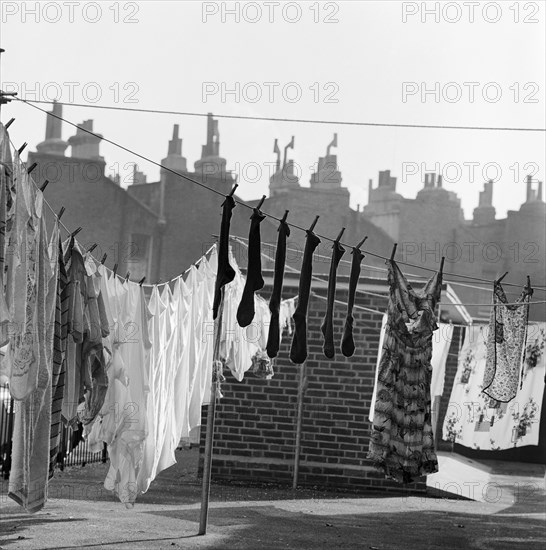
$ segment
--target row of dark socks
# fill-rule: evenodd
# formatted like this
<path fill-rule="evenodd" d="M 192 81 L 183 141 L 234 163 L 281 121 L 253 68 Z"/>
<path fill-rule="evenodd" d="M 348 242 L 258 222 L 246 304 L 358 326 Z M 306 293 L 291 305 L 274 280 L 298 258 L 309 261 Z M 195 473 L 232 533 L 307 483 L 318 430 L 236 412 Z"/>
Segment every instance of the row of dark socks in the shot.
<path fill-rule="evenodd" d="M 290 351 L 290 360 L 296 364 L 301 364 L 307 359 L 307 317 L 311 286 L 313 262 L 313 254 L 321 241 L 313 231 L 316 221 L 307 232 L 299 283 L 298 304 L 293 316 L 295 326 Z M 255 314 L 254 305 L 254 294 L 265 286 L 261 271 L 261 245 L 260 224 L 266 216 L 258 209 L 254 207 L 249 231 L 247 276 L 242 298 L 237 311 L 237 322 L 243 328 L 251 324 Z M 280 343 L 279 317 L 287 249 L 286 244 L 290 231 L 285 217 L 279 222 L 274 272 L 273 289 L 269 304 L 271 315 L 266 351 L 270 358 L 275 358 L 278 354 Z M 216 320 L 222 296 L 222 287 L 234 280 L 235 272 L 229 262 L 229 233 L 232 214 L 235 202 L 232 196 L 227 196 L 224 202 L 218 247 L 218 265 L 213 306 L 213 316 Z M 327 294 L 327 310 L 321 326 L 321 331 L 324 337 L 323 351 L 326 357 L 331 358 L 335 357 L 335 349 L 333 329 L 333 314 L 335 298 L 337 269 L 345 250 L 339 241 L 341 233 L 333 246 Z M 355 350 L 353 334 L 354 318 L 352 314 L 358 281 L 364 256 L 359 247 L 353 247 L 347 310 L 340 350 L 344 356 L 351 357 Z"/>

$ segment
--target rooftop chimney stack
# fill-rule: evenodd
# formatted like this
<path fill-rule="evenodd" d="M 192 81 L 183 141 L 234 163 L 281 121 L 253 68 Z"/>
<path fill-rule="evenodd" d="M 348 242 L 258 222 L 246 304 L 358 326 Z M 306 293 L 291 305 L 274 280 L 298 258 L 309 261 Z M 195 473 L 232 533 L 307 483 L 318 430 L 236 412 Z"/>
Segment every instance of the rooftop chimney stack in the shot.
<path fill-rule="evenodd" d="M 300 187 L 299 178 L 294 169 L 294 163 L 293 159 L 287 160 L 287 152 L 289 148 L 294 150 L 294 136 L 292 136 L 291 140 L 284 148 L 283 166 L 277 169 L 275 173 L 270 178 L 270 183 L 269 188 L 270 192 L 270 196 L 274 196 L 292 189 Z M 280 167 L 280 149 L 278 145 L 278 141 L 276 138 L 274 146 L 274 152 L 276 155 L 276 167 Z"/>
<path fill-rule="evenodd" d="M 56 155 L 61 156 L 65 156 L 65 151 L 68 146 L 67 142 L 62 140 L 62 105 L 54 101 L 51 112 L 53 116 L 48 115 L 46 119 L 46 131 L 45 140 L 37 145 L 37 149 L 38 153 Z"/>
<path fill-rule="evenodd" d="M 187 172 L 187 159 L 182 156 L 182 140 L 179 136 L 179 125 L 175 124 L 173 127 L 173 131 L 172 138 L 169 142 L 168 147 L 168 154 L 161 162 L 162 167 L 160 171 L 160 175 L 162 182 L 166 178 L 170 170 L 180 173 Z M 135 178 L 134 183 L 139 183 Z"/>
<path fill-rule="evenodd" d="M 479 194 L 479 202 L 478 207 L 473 210 L 473 224 L 478 225 L 486 225 L 492 223 L 495 219 L 496 211 L 492 203 L 493 193 L 493 180 L 490 180 L 484 184 L 484 189 Z"/>
<path fill-rule="evenodd" d="M 78 125 L 76 134 L 69 138 L 68 142 L 72 149 L 72 157 L 77 158 L 93 160 L 104 160 L 99 153 L 99 146 L 102 136 L 93 132 L 93 120 L 89 119 Z"/>
<path fill-rule="evenodd" d="M 319 159 L 316 172 L 311 175 L 310 183 L 313 188 L 329 190 L 336 190 L 341 189 L 341 183 L 342 179 L 340 171 L 337 168 L 337 155 L 329 153 L 332 147 L 337 147 L 337 133 L 335 133 L 333 139 L 327 147 L 326 155 L 323 157 L 319 157 Z"/>
<path fill-rule="evenodd" d="M 218 121 L 214 119 L 212 113 L 208 113 L 207 120 L 207 140 L 206 144 L 202 146 L 202 158 L 194 163 L 195 172 L 201 174 L 204 180 L 209 177 L 226 181 L 231 185 L 233 181 L 231 174 L 227 178 L 226 167 L 226 159 L 220 157 L 219 149 L 220 139 L 218 125 Z"/>

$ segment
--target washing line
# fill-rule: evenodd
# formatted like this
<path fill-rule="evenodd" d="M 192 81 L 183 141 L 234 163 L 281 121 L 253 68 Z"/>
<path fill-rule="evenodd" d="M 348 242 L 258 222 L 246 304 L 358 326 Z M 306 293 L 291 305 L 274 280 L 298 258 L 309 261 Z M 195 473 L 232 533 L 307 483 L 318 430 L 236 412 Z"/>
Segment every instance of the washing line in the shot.
<path fill-rule="evenodd" d="M 248 115 L 240 115 L 216 114 L 212 115 L 217 118 L 240 120 L 252 120 L 272 122 L 288 122 L 293 123 L 316 124 L 365 127 L 382 127 L 428 129 L 476 130 L 479 131 L 519 131 L 546 132 L 546 128 L 502 127 L 468 126 L 454 125 L 435 125 L 371 122 L 349 121 L 293 118 L 283 117 L 271 117 Z M 197 117 L 208 117 L 210 113 L 205 113 L 156 109 L 136 108 L 93 104 L 87 104 L 39 100 L 30 100 L 14 97 L 14 99 L 31 103 L 52 104 L 67 106 L 133 112 L 138 112 L 150 114 L 162 114 Z"/>
<path fill-rule="evenodd" d="M 148 162 L 157 166 L 164 170 L 193 183 L 218 195 L 224 197 L 223 193 L 196 180 L 165 166 L 114 141 L 99 135 L 51 112 L 49 112 L 33 104 L 26 100 L 18 98 L 14 98 L 48 115 L 58 119 L 78 129 L 96 137 Z M 444 275 L 453 276 L 477 281 L 492 284 L 493 281 L 467 275 L 454 273 L 444 272 Z M 437 270 L 414 264 L 407 262 L 399 261 L 398 264 L 412 267 L 435 273 Z M 342 245 L 352 249 L 353 246 L 342 242 L 327 236 L 315 233 L 318 237 L 329 241 L 333 243 L 338 242 Z M 390 259 L 386 257 L 367 250 L 362 250 L 363 253 L 385 260 Z M 290 222 L 286 222 L 289 226 L 304 232 L 309 230 Z M 253 210 L 253 207 L 244 202 L 239 200 L 235 200 L 236 203 L 249 209 Z M 266 212 L 261 211 L 265 216 L 280 222 L 281 219 Z M 511 283 L 505 283 L 506 286 L 519 286 Z M 546 291 L 546 288 L 538 287 L 534 289 Z"/>

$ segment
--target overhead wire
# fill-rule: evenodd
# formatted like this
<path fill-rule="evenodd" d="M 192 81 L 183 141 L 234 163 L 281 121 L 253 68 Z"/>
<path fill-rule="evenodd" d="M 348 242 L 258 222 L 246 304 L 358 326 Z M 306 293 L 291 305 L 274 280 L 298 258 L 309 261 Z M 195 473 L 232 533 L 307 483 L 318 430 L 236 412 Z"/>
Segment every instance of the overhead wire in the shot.
<path fill-rule="evenodd" d="M 137 152 L 114 141 L 99 135 L 92 131 L 82 127 L 52 112 L 47 111 L 25 99 L 14 97 L 18 101 L 22 102 L 42 112 L 48 116 L 51 116 L 95 137 L 99 138 L 103 141 L 123 150 L 164 170 L 212 192 L 220 196 L 225 197 L 223 193 L 203 183 L 177 171 L 163 165 Z M 492 284 L 494 281 L 468 275 L 446 272 L 442 273 L 449 276 L 462 278 Z M 412 267 L 435 273 L 437 270 L 408 262 L 401 261 L 397 261 L 398 264 Z M 366 254 L 381 259 L 388 260 L 388 257 L 363 249 L 361 250 Z M 286 222 L 289 226 L 304 232 L 309 230 L 292 222 Z M 252 206 L 243 201 L 234 199 L 236 203 L 253 211 Z M 335 243 L 336 239 L 314 232 L 318 237 Z M 280 222 L 281 219 L 269 213 L 262 211 L 265 216 Z M 546 291 L 546 288 L 540 287 L 534 287 L 534 290 Z M 505 286 L 513 286 L 518 287 L 519 285 L 505 282 Z M 352 245 L 338 241 L 343 245 L 353 249 Z"/>
<path fill-rule="evenodd" d="M 428 129 L 470 130 L 485 131 L 521 131 L 546 132 L 546 128 L 504 127 L 471 126 L 455 125 L 411 124 L 376 122 L 346 121 L 296 118 L 282 117 L 271 117 L 251 115 L 214 114 L 218 118 L 238 120 L 252 120 L 272 122 L 282 122 L 312 124 L 321 124 L 346 126 L 407 128 Z M 27 100 L 20 98 L 16 98 L 29 103 L 52 104 L 57 103 L 58 105 L 120 111 L 137 112 L 152 114 L 163 114 L 183 116 L 203 117 L 207 117 L 209 113 L 204 113 L 184 111 L 154 109 L 88 104 L 41 100 Z"/>

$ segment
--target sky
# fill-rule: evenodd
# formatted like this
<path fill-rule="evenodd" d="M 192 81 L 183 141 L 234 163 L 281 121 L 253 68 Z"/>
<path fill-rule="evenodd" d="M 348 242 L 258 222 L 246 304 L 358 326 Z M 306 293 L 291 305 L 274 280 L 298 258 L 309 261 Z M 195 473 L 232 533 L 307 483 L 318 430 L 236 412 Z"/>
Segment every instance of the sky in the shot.
<path fill-rule="evenodd" d="M 525 176 L 530 172 L 535 180 L 544 180 L 546 133 L 533 131 L 500 131 L 342 126 L 335 121 L 495 127 L 545 128 L 545 2 L 437 2 L 357 1 L 343 2 L 105 2 L 0 2 L 0 12 L 1 80 L 3 90 L 16 90 L 21 98 L 161 110 L 333 121 L 326 124 L 219 119 L 220 152 L 239 179 L 238 195 L 248 200 L 267 194 L 275 137 L 282 148 L 295 136 L 295 147 L 287 153 L 299 168 L 301 185 L 307 185 L 319 156 L 323 157 L 334 133 L 338 133 L 338 165 L 354 206 L 367 204 L 369 178 L 377 185 L 377 171 L 388 169 L 398 178 L 397 191 L 410 199 L 422 188 L 425 172 L 434 171 L 444 176 L 444 188 L 456 192 L 469 219 L 485 180 L 495 179 L 493 202 L 499 218 L 525 201 Z M 158 162 L 166 156 L 173 125 L 179 123 L 184 155 L 192 169 L 206 140 L 206 121 L 203 117 L 111 111 L 86 107 L 64 107 L 63 117 L 75 123 L 93 118 L 95 131 Z M 17 118 L 9 130 L 16 145 L 28 142 L 31 151 L 44 139 L 46 115 L 28 105 L 14 101 L 1 107 L 1 121 Z M 124 186 L 130 182 L 134 161 L 152 182 L 159 178 L 159 168 L 104 142 L 100 145 L 108 176 L 118 172 Z M 75 128 L 63 124 L 63 139 L 75 134 Z"/>

